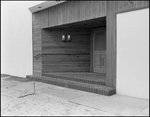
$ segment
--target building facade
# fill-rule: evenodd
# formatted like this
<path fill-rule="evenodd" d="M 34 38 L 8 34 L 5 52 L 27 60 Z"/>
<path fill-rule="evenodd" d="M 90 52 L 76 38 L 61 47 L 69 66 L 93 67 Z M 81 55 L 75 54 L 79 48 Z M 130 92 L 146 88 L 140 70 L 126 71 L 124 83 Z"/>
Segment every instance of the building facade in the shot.
<path fill-rule="evenodd" d="M 36 78 L 37 80 L 57 85 L 91 92 L 110 96 L 114 94 L 118 91 L 123 92 L 117 88 L 121 88 L 120 85 L 123 82 L 127 86 L 129 82 L 134 87 L 141 86 L 143 85 L 137 84 L 135 86 L 132 79 L 131 82 L 122 81 L 118 80 L 123 78 L 124 74 L 129 74 L 123 70 L 118 61 L 121 57 L 120 51 L 118 51 L 122 46 L 118 47 L 121 43 L 117 40 L 121 39 L 120 34 L 118 29 L 120 25 L 119 20 L 120 14 L 128 12 L 137 11 L 145 9 L 149 9 L 149 1 L 67 1 L 53 6 L 49 6 L 47 2 L 31 7 L 30 10 L 32 12 L 32 16 L 33 50 L 33 75 L 27 77 L 32 78 Z M 146 93 L 145 97 L 138 96 L 141 98 L 148 98 Z M 125 69 L 129 69 L 131 67 L 126 65 Z M 135 89 L 133 92 L 139 93 Z M 131 90 L 126 87 L 124 89 Z M 148 38 L 143 38 L 146 40 Z M 135 17 L 129 16 L 133 18 Z M 136 31 L 134 35 L 137 33 Z"/>

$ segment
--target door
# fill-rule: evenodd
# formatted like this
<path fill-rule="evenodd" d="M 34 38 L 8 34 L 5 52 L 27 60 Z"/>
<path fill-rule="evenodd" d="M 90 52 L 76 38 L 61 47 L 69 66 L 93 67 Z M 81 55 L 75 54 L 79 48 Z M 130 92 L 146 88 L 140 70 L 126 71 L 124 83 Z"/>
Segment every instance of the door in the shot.
<path fill-rule="evenodd" d="M 98 30 L 94 30 L 93 33 L 93 72 L 100 73 L 106 73 L 106 29 L 100 29 Z"/>

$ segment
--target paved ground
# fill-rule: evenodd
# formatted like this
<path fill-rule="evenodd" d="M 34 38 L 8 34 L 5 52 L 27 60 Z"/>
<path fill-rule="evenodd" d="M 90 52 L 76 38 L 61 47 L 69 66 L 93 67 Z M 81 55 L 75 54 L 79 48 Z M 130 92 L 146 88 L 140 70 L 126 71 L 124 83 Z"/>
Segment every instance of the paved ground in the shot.
<path fill-rule="evenodd" d="M 14 77 L 12 77 L 4 75 L 2 76 L 1 77 L 1 114 L 2 116 L 7 115 L 15 115 L 13 116 L 22 115 L 50 115 L 48 116 L 57 115 L 79 115 L 106 116 L 119 116 L 123 115 L 138 116 L 142 115 L 141 116 L 145 115 L 149 116 L 149 100 L 139 99 L 125 96 L 117 95 L 111 96 L 109 97 L 91 93 L 75 90 L 56 86 L 48 84 L 37 82 L 36 83 L 36 91 L 34 95 L 33 92 L 33 82 L 23 78 Z"/>

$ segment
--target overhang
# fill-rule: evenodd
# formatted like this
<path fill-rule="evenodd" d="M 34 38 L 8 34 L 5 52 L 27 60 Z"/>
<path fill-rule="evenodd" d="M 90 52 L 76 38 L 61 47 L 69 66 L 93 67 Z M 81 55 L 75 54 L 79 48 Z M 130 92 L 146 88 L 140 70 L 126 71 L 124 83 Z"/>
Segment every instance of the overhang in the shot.
<path fill-rule="evenodd" d="M 48 1 L 44 2 L 29 8 L 29 9 L 31 12 L 32 13 L 43 10 L 44 9 L 54 6 L 61 3 L 66 2 L 64 1 Z"/>

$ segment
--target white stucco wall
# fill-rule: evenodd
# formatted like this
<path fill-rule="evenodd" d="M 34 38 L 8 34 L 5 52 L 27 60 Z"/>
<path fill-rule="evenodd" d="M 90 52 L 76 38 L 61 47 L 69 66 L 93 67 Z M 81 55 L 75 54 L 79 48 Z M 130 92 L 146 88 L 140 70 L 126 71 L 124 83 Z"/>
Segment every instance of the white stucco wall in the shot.
<path fill-rule="evenodd" d="M 32 15 L 29 10 L 28 8 L 32 6 L 33 6 L 45 1 L 32 1 L 34 2 L 24 1 L 1 1 L 1 73 L 6 74 L 25 77 L 27 75 L 32 74 Z"/>
<path fill-rule="evenodd" d="M 149 8 L 145 9 L 139 10 L 134 11 L 117 14 L 117 93 L 119 94 L 131 96 L 140 98 L 144 98 L 149 99 Z"/>

